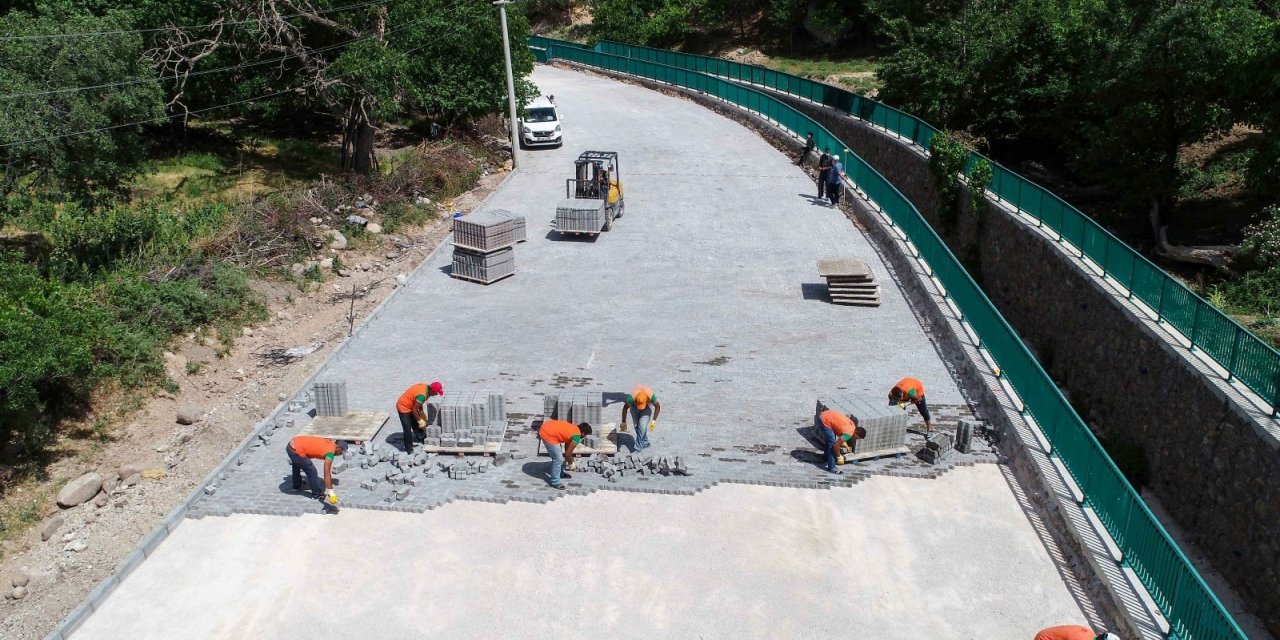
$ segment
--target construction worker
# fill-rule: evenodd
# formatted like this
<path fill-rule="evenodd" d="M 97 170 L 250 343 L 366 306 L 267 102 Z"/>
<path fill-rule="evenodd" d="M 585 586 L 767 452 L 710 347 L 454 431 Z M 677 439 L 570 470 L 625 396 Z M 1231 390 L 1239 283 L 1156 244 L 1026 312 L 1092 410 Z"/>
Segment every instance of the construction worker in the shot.
<path fill-rule="evenodd" d="M 824 149 L 818 161 L 818 177 L 817 181 L 818 187 L 818 196 L 819 200 L 825 199 L 826 186 L 828 182 L 828 178 L 832 165 L 832 158 L 827 149 Z"/>
<path fill-rule="evenodd" d="M 633 451 L 640 451 L 650 446 L 648 434 L 656 428 L 656 421 L 660 415 L 661 406 L 652 390 L 645 386 L 639 384 L 626 398 L 620 421 L 620 431 L 627 431 L 627 418 L 629 410 L 635 430 Z"/>
<path fill-rule="evenodd" d="M 831 473 L 842 474 L 840 470 L 836 469 L 837 464 L 844 464 L 843 456 L 838 450 L 854 439 L 862 439 L 866 437 L 866 430 L 858 425 L 850 416 L 828 408 L 819 415 L 820 428 L 815 429 L 824 445 L 826 460 L 826 470 Z"/>
<path fill-rule="evenodd" d="M 573 452 L 582 438 L 591 434 L 592 430 L 589 424 L 584 422 L 576 425 L 567 421 L 548 419 L 536 425 L 540 438 L 546 447 L 551 458 L 551 469 L 549 483 L 552 489 L 563 490 L 567 489 L 561 482 L 561 478 L 571 478 L 569 474 L 564 472 L 565 466 L 574 467 Z"/>
<path fill-rule="evenodd" d="M 429 384 L 423 383 L 414 384 L 404 391 L 398 399 L 396 404 L 396 408 L 402 428 L 404 449 L 408 453 L 413 453 L 415 437 L 420 439 L 425 438 L 425 430 L 427 417 L 425 406 L 429 398 L 444 395 L 443 387 L 440 382 L 434 381 Z"/>
<path fill-rule="evenodd" d="M 337 497 L 333 490 L 331 468 L 335 457 L 342 454 L 348 445 L 343 441 L 308 435 L 299 435 L 292 438 L 286 447 L 292 473 L 292 487 L 294 491 L 303 490 L 301 476 L 305 472 L 313 496 L 332 504 L 337 504 Z M 314 463 L 316 459 L 324 459 L 324 473 L 322 484 Z"/>
<path fill-rule="evenodd" d="M 925 397 L 925 392 L 922 382 L 915 378 L 907 377 L 899 381 L 889 392 L 889 404 L 905 408 L 905 403 L 911 403 L 916 407 L 924 420 L 927 432 L 932 432 L 931 418 Z"/>
<path fill-rule="evenodd" d="M 1105 632 L 1098 633 L 1087 627 L 1076 625 L 1064 625 L 1043 629 L 1035 635 L 1034 640 L 1120 640 L 1116 634 Z"/>
<path fill-rule="evenodd" d="M 845 176 L 843 165 L 840 160 L 840 155 L 833 155 L 831 168 L 827 175 L 827 196 L 833 206 L 838 206 L 839 201 L 842 189 L 842 180 Z"/>
<path fill-rule="evenodd" d="M 812 132 L 808 132 L 806 138 L 804 147 L 800 154 L 799 158 L 797 159 L 796 164 L 802 166 L 809 153 L 815 149 L 815 143 Z"/>

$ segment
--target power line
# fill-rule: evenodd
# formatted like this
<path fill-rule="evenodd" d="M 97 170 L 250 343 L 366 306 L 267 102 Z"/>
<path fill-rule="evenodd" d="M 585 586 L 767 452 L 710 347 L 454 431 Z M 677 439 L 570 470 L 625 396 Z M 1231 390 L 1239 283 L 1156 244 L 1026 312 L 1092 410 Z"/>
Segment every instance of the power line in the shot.
<path fill-rule="evenodd" d="M 303 56 L 331 51 L 374 38 L 379 34 L 371 34 L 366 36 L 304 52 L 286 55 L 275 58 L 210 69 L 195 71 L 189 73 L 138 79 L 95 85 L 62 88 L 43 91 L 8 94 L 0 95 L 0 100 L 37 97 L 128 86 L 179 79 L 237 70 L 281 62 Z M 427 16 L 385 31 L 382 36 L 406 29 L 433 16 Z M 461 6 L 467 0 L 460 0 L 450 7 L 446 11 L 451 11 Z"/>
<path fill-rule="evenodd" d="M 95 133 L 168 121 L 180 117 L 187 117 L 193 114 L 203 113 L 238 105 L 260 101 L 273 98 L 302 89 L 302 87 L 296 87 L 224 104 L 149 119 L 50 136 L 28 139 L 22 141 L 0 144 L 0 149 L 40 142 L 45 142 Z M 437 37 L 409 51 L 416 51 L 441 40 L 447 35 L 451 35 L 464 26 L 468 26 L 473 22 L 464 20 Z M 453 8 L 461 5 L 464 0 L 460 0 Z"/>
<path fill-rule="evenodd" d="M 199 25 L 177 26 L 129 30 L 121 30 L 56 34 L 41 34 L 18 36 L 0 36 L 0 42 L 58 39 L 81 37 L 95 37 L 109 35 L 138 34 L 168 31 L 173 29 L 190 30 L 211 28 L 219 26 L 234 25 L 254 23 L 259 21 L 246 19 L 235 21 L 220 21 Z M 375 0 L 367 2 L 329 9 L 320 10 L 310 13 L 298 13 L 279 16 L 284 19 L 314 15 L 323 15 L 342 12 L 375 5 L 382 4 L 383 0 Z"/>

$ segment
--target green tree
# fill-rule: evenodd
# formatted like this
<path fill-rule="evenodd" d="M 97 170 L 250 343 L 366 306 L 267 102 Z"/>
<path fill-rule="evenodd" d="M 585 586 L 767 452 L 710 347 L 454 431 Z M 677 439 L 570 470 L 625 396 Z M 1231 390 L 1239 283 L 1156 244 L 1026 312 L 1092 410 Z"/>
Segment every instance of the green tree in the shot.
<path fill-rule="evenodd" d="M 84 203 L 114 193 L 131 174 L 145 147 L 142 125 L 131 124 L 164 118 L 163 94 L 149 65 L 142 59 L 143 43 L 138 34 L 115 34 L 89 38 L 14 40 L 0 45 L 0 144 L 3 150 L 4 170 L 0 192 L 5 201 L 29 195 L 33 190 L 54 189 Z M 102 17 L 77 12 L 48 10 L 44 13 L 11 12 L 0 17 L 0 32 L 16 36 L 130 29 L 132 22 L 129 13 L 113 11 Z M 64 88 L 138 82 L 84 91 L 59 92 Z"/>

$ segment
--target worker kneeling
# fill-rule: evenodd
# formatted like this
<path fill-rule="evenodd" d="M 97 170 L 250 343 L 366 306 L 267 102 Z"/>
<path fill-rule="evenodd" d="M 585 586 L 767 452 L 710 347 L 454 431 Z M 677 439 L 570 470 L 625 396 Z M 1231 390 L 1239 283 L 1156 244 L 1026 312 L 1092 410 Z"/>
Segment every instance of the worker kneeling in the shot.
<path fill-rule="evenodd" d="M 292 475 L 292 489 L 299 492 L 302 488 L 301 474 L 306 474 L 311 492 L 315 498 L 323 500 L 330 504 L 337 504 L 337 497 L 332 488 L 332 464 L 337 455 L 341 455 L 346 450 L 346 443 L 316 436 L 298 435 L 291 439 L 286 448 L 291 465 Z M 315 459 L 324 459 L 324 473 L 322 482 L 314 463 Z"/>
<path fill-rule="evenodd" d="M 572 477 L 563 471 L 567 464 L 571 469 L 573 465 L 573 452 L 584 436 L 590 435 L 592 430 L 589 424 L 584 422 L 576 425 L 566 421 L 550 419 L 533 425 L 538 429 L 539 437 L 546 447 L 551 458 L 551 467 L 549 484 L 553 489 L 562 490 L 566 489 L 560 479 Z"/>
<path fill-rule="evenodd" d="M 824 443 L 826 459 L 826 470 L 832 473 L 840 474 L 843 473 L 836 468 L 837 464 L 844 464 L 844 458 L 839 449 L 847 443 L 854 439 L 862 439 L 866 437 L 865 429 L 857 425 L 854 419 L 838 411 L 829 409 L 822 412 L 819 416 L 821 426 L 817 430 L 819 438 Z"/>

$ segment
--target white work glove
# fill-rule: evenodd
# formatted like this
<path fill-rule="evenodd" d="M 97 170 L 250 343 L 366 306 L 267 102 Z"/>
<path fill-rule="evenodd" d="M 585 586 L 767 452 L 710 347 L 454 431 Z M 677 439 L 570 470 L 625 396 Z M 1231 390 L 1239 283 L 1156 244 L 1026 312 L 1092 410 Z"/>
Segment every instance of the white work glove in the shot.
<path fill-rule="evenodd" d="M 656 427 L 656 420 L 651 420 L 648 426 L 648 429 L 651 433 Z"/>
<path fill-rule="evenodd" d="M 339 499 L 336 493 L 333 489 L 329 489 L 326 493 L 325 502 L 330 505 L 338 505 Z"/>
<path fill-rule="evenodd" d="M 423 419 L 419 419 L 417 422 L 418 427 L 421 428 L 425 428 L 427 422 Z"/>

